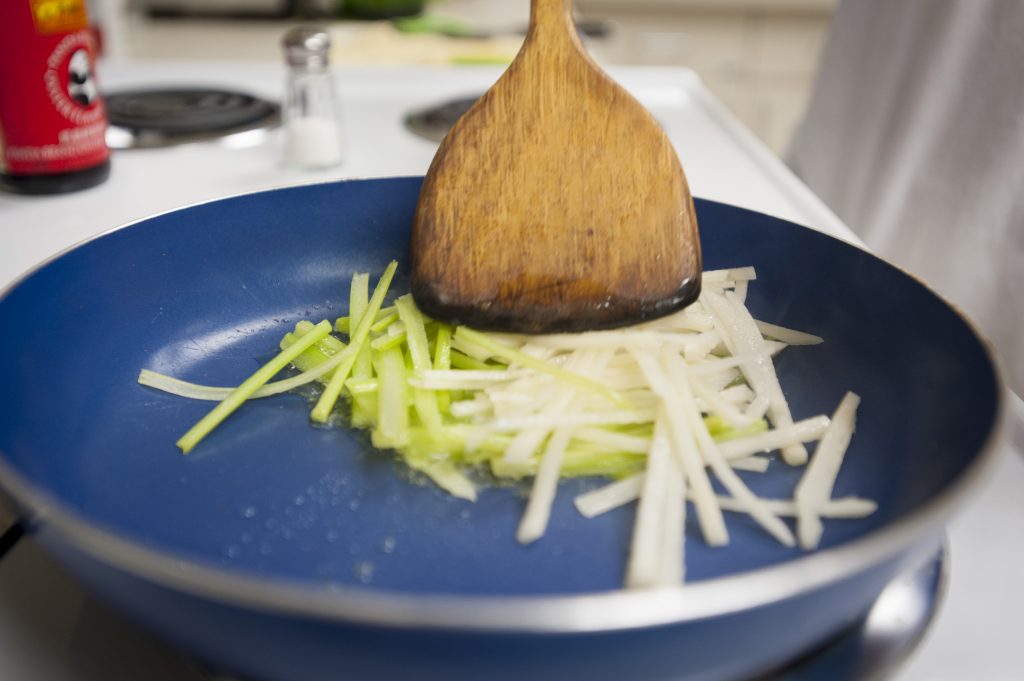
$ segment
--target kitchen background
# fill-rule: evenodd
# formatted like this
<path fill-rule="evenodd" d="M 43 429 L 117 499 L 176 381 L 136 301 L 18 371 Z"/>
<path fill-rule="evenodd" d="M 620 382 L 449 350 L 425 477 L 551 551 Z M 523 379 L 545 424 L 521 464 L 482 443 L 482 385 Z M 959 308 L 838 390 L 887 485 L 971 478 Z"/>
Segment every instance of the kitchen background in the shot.
<path fill-rule="evenodd" d="M 333 41 L 332 60 L 334 65 L 491 63 L 511 60 L 523 38 L 514 31 L 526 25 L 529 7 L 528 0 L 432 0 L 418 20 L 354 20 L 350 17 L 419 4 L 418 0 L 329 0 L 90 0 L 90 13 L 103 31 L 104 53 L 108 59 L 281 60 L 279 42 L 284 29 L 302 17 L 318 17 L 329 24 Z M 587 43 L 593 56 L 604 65 L 666 65 L 691 67 L 726 106 L 776 153 L 783 155 L 806 106 L 829 21 L 838 0 L 575 0 L 577 17 L 595 28 Z M 470 33 L 470 37 L 451 37 L 456 32 Z"/>
<path fill-rule="evenodd" d="M 410 3 L 416 0 L 87 0 L 103 37 L 105 60 L 98 68 L 114 89 L 141 85 L 166 86 L 226 77 L 223 86 L 272 95 L 283 71 L 280 41 L 286 29 L 305 17 L 321 17 L 331 27 L 333 66 L 505 63 L 516 53 L 528 15 L 529 0 L 433 0 L 427 4 L 426 21 L 355 21 L 336 13 L 343 2 L 348 13 L 374 5 Z M 270 163 L 266 149 L 240 148 L 233 155 L 214 144 L 116 154 L 112 179 L 94 190 L 45 199 L 0 194 L 0 240 L 0 282 L 99 228 L 174 206 L 219 195 L 347 173 L 351 167 L 368 174 L 397 167 L 425 167 L 434 149 L 428 142 L 393 133 L 410 107 L 435 102 L 432 89 L 442 80 L 450 86 L 435 99 L 442 102 L 469 81 L 468 93 L 481 89 L 468 68 L 443 72 L 436 80 L 377 82 L 365 73 L 352 74 L 343 91 L 363 98 L 349 103 L 347 123 L 386 147 L 384 151 L 356 145 L 341 169 L 290 174 Z M 806 106 L 830 20 L 838 0 L 574 0 L 578 18 L 592 29 L 588 48 L 605 65 L 664 65 L 692 68 L 712 92 L 775 153 L 783 157 Z M 901 677 L 917 681 L 1020 680 L 1019 631 L 1010 621 L 1020 612 L 1018 569 L 1021 544 L 1010 523 L 992 520 L 1020 517 L 1020 463 L 1004 460 L 1004 468 L 992 477 L 992 484 L 951 527 L 954 580 L 940 619 L 922 651 Z M 126 679 L 126 670 L 147 670 L 127 677 L 167 681 L 201 677 L 168 663 L 171 653 L 90 599 L 27 541 L 0 572 L 0 679 Z M 808 190 L 790 191 L 797 180 L 721 116 L 721 110 L 696 97 L 676 71 L 649 77 L 650 91 L 668 78 L 683 96 L 661 104 L 661 113 L 678 138 L 695 145 L 702 192 L 735 204 L 747 199 L 758 209 L 809 224 L 822 222 L 792 214 L 795 207 L 819 203 Z M 475 37 L 452 37 L 442 34 L 462 31 Z M 679 99 L 693 106 L 680 115 Z M 32 674 L 12 674 L 10 669 L 33 669 Z M 181 172 L 189 172 L 187 181 L 175 181 Z M 382 100 L 388 116 L 377 112 Z M 411 148 L 418 156 L 402 157 Z"/>

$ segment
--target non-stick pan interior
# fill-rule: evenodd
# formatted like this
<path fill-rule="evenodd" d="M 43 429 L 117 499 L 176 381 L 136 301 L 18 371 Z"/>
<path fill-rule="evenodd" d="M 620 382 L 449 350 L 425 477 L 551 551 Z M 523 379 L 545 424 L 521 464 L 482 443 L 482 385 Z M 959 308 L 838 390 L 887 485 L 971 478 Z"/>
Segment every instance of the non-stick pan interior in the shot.
<path fill-rule="evenodd" d="M 392 257 L 404 261 L 420 180 L 408 178 L 304 186 L 243 196 L 163 214 L 89 242 L 42 267 L 0 299 L 0 453 L 21 477 L 103 528 L 174 556 L 256 575 L 409 592 L 510 595 L 593 592 L 621 586 L 634 511 L 630 506 L 589 521 L 574 511 L 571 497 L 601 481 L 575 480 L 562 484 L 546 537 L 526 548 L 514 540 L 526 488 L 487 489 L 475 503 L 456 500 L 403 469 L 389 453 L 372 450 L 361 432 L 309 426 L 307 395 L 289 394 L 248 403 L 186 458 L 173 443 L 210 405 L 160 393 L 135 383 L 142 367 L 211 385 L 235 385 L 275 353 L 280 336 L 300 319 L 333 318 L 345 312 L 349 277 L 359 270 L 377 275 Z M 865 520 L 826 521 L 825 548 L 857 539 L 922 508 L 954 482 L 975 460 L 995 425 L 999 384 L 987 350 L 964 319 L 917 281 L 867 253 L 803 227 L 732 206 L 697 201 L 706 269 L 754 264 L 759 272 L 747 300 L 756 317 L 824 336 L 820 346 L 788 348 L 777 358 L 781 381 L 796 418 L 831 412 L 847 389 L 862 395 L 858 427 L 834 493 L 875 498 L 880 510 Z M 687 580 L 698 581 L 797 559 L 803 552 L 780 546 L 744 516 L 729 514 L 730 546 L 706 548 L 689 514 Z M 775 460 L 768 474 L 743 474 L 751 486 L 764 496 L 791 497 L 799 472 Z M 394 290 L 407 290 L 400 276 Z"/>

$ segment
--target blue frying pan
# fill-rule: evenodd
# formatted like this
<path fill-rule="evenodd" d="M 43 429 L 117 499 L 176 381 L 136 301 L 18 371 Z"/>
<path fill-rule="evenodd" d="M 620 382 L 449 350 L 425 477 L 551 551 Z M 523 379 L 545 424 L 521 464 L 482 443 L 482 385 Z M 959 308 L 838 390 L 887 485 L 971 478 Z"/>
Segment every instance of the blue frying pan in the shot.
<path fill-rule="evenodd" d="M 847 389 L 862 395 L 858 429 L 835 491 L 877 499 L 879 512 L 863 520 L 827 521 L 822 549 L 811 554 L 780 546 L 743 516 L 729 516 L 730 547 L 709 549 L 688 526 L 686 587 L 653 592 L 621 591 L 634 509 L 630 506 L 588 521 L 575 512 L 570 499 L 600 480 L 563 482 L 545 538 L 526 548 L 513 539 L 524 501 L 519 488 L 486 489 L 475 504 L 461 501 L 410 475 L 386 452 L 374 451 L 360 432 L 309 426 L 307 395 L 289 394 L 248 403 L 186 458 L 173 442 L 210 407 L 137 385 L 141 367 L 213 385 L 234 385 L 274 354 L 278 338 L 299 319 L 333 318 L 344 312 L 348 281 L 356 270 L 378 274 L 392 257 L 404 262 L 419 177 L 302 186 L 241 196 L 166 213 L 101 236 L 64 253 L 16 283 L 0 300 L 0 482 L 39 541 L 95 593 L 142 624 L 216 667 L 255 679 L 310 681 L 328 679 L 735 679 L 765 672 L 820 644 L 857 621 L 895 571 L 935 549 L 947 516 L 992 456 L 1003 410 L 1001 382 L 988 347 L 964 318 L 916 280 L 868 253 L 806 228 L 728 205 L 697 200 L 706 268 L 756 265 L 759 277 L 747 300 L 758 318 L 822 335 L 825 344 L 784 351 L 777 365 L 796 418 L 831 411 Z M 762 496 L 790 497 L 798 473 L 775 461 L 767 474 L 748 476 L 748 483 Z"/>

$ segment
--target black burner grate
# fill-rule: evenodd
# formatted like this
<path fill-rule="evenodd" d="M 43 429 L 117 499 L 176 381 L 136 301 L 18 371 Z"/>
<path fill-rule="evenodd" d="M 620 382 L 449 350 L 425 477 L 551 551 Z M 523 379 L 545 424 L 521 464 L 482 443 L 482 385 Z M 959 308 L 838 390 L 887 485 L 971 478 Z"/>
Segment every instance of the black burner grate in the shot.
<path fill-rule="evenodd" d="M 277 104 L 247 93 L 215 88 L 182 87 L 174 88 L 127 90 L 106 94 L 105 99 L 111 126 L 127 132 L 135 142 L 123 146 L 161 146 L 203 139 L 212 139 L 248 130 L 266 128 L 277 124 L 280 119 L 280 110 Z"/>

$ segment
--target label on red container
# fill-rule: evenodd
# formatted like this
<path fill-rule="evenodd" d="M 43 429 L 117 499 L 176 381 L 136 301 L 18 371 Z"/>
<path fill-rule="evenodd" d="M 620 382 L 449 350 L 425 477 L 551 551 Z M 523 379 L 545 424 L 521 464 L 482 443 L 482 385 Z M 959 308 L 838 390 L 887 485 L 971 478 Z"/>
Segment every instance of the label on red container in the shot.
<path fill-rule="evenodd" d="M 109 150 L 105 143 L 106 111 L 99 94 L 95 73 L 96 46 L 94 36 L 87 26 L 84 0 L 1 0 L 0 5 L 0 163 L 0 171 L 10 174 L 39 175 L 68 172 L 93 167 L 108 158 Z"/>

